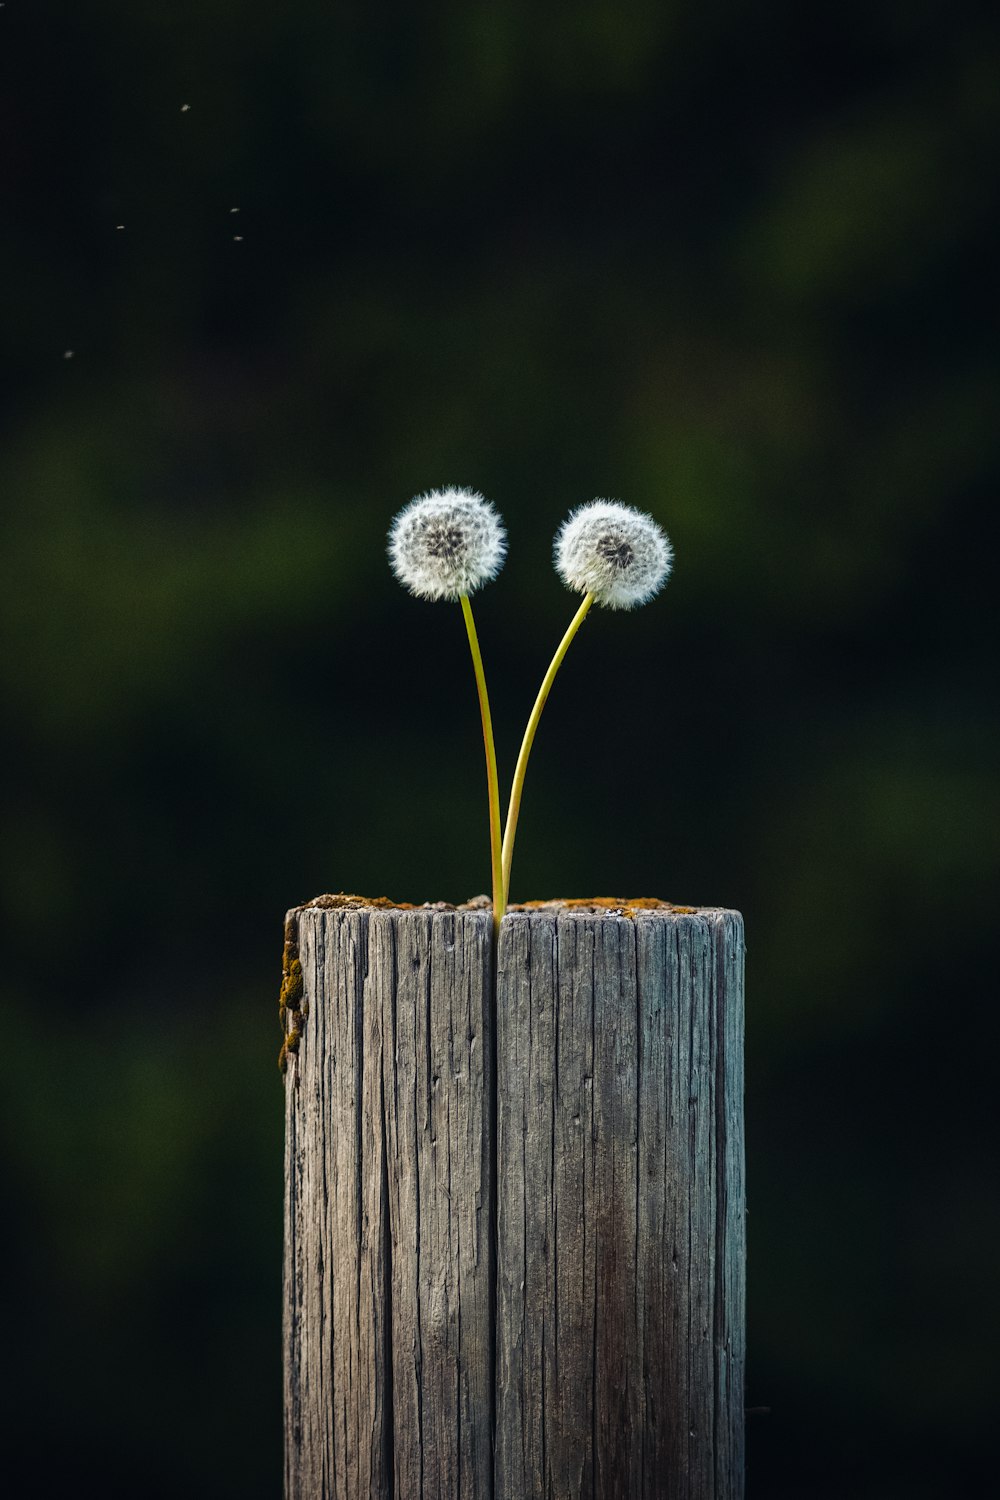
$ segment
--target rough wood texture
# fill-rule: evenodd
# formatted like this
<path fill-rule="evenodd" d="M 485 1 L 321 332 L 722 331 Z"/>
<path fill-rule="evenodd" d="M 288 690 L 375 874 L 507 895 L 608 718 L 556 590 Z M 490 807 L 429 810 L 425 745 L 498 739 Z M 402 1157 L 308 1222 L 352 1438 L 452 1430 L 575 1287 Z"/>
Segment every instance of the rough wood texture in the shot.
<path fill-rule="evenodd" d="M 559 907 L 509 913 L 501 931 L 494 1035 L 489 911 L 302 909 L 297 920 L 304 989 L 300 1047 L 287 1073 L 285 1324 L 286 1494 L 289 1500 L 495 1500 L 621 1497 L 673 1500 L 740 1500 L 743 1490 L 744 1213 L 742 1098 L 742 924 L 737 912 L 641 908 Z"/>
<path fill-rule="evenodd" d="M 737 1500 L 743 1493 L 744 1196 L 742 1098 L 742 923 L 736 912 L 635 912 L 626 916 L 536 910 L 504 919 L 498 958 L 498 1250 L 496 1500 L 627 1497 L 631 1500 Z"/>
<path fill-rule="evenodd" d="M 302 910 L 298 931 L 306 1013 L 301 1045 L 287 1072 L 285 1311 L 286 1494 L 289 1500 L 357 1500 L 364 1496 L 459 1500 L 491 1494 L 491 1306 L 490 1223 L 493 1172 L 490 912 Z"/>

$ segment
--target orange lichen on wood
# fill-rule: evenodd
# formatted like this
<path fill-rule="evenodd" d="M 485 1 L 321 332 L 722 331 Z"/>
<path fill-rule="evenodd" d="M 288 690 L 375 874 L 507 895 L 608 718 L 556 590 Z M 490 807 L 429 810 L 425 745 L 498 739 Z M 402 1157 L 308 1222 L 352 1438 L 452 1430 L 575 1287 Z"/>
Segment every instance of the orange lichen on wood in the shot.
<path fill-rule="evenodd" d="M 412 903 L 398 902 L 384 896 L 374 897 L 367 897 L 352 893 L 341 892 L 334 894 L 322 894 L 305 903 L 298 910 L 311 908 L 348 910 L 367 909 L 387 910 L 392 909 L 410 910 L 415 909 Z"/>
<path fill-rule="evenodd" d="M 297 1052 L 303 1022 L 306 1012 L 302 971 L 298 948 L 298 924 L 294 913 L 289 913 L 285 921 L 282 963 L 282 980 L 279 995 L 279 1018 L 284 1036 L 278 1060 L 279 1069 L 283 1074 L 286 1070 L 289 1055 Z"/>
<path fill-rule="evenodd" d="M 632 898 L 593 897 L 589 898 L 556 898 L 548 900 L 538 900 L 514 904 L 509 907 L 510 911 L 558 910 L 602 912 L 606 911 L 625 916 L 632 916 L 635 912 L 658 910 L 679 914 L 692 914 L 702 909 L 694 906 L 680 905 L 657 898 L 642 897 Z"/>
<path fill-rule="evenodd" d="M 289 921 L 296 920 L 299 913 L 308 909 L 345 910 L 393 910 L 438 912 L 488 909 L 492 904 L 489 897 L 481 895 L 461 903 L 453 903 L 444 901 L 417 903 L 394 900 L 385 896 L 369 897 L 354 893 L 325 893 L 303 903 L 289 914 Z"/>

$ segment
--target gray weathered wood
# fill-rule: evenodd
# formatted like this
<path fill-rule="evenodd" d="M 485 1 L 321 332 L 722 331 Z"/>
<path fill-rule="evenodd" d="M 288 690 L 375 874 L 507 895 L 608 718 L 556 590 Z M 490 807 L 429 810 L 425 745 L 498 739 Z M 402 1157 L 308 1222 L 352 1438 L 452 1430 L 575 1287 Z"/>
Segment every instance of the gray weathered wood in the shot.
<path fill-rule="evenodd" d="M 498 958 L 498 1244 L 496 1500 L 597 1496 L 684 1500 L 735 1500 L 742 1494 L 745 1219 L 742 1107 L 742 922 L 732 911 L 627 910 L 621 914 L 554 909 L 511 914 L 503 923 Z"/>
<path fill-rule="evenodd" d="M 508 913 L 501 930 L 494 1006 L 489 910 L 401 910 L 331 905 L 293 913 L 286 958 L 287 1096 L 285 1316 L 286 1496 L 290 1499 L 578 1500 L 579 1496 L 740 1500 L 743 1465 L 744 1198 L 742 1112 L 742 922 L 734 911 L 553 905 Z"/>
<path fill-rule="evenodd" d="M 455 1500 L 490 1494 L 492 1383 L 490 1221 L 493 1176 L 491 996 L 491 916 L 488 911 L 450 912 L 321 909 L 303 909 L 297 920 L 304 993 L 301 1043 L 287 1070 L 285 1319 L 286 1496 L 291 1500 L 345 1500 L 389 1496 Z"/>

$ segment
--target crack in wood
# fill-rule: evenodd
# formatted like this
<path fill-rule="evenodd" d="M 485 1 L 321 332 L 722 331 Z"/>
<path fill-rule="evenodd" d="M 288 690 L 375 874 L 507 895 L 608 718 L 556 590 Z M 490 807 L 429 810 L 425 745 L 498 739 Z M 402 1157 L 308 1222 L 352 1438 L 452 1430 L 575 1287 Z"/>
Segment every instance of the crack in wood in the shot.
<path fill-rule="evenodd" d="M 743 1465 L 744 1213 L 742 1109 L 742 924 L 737 913 L 640 903 L 528 906 L 505 917 L 495 959 L 488 907 L 413 909 L 332 899 L 290 914 L 285 946 L 302 966 L 296 1084 L 286 1075 L 286 1236 L 284 1266 L 286 1500 L 576 1500 L 583 1494 L 655 1500 L 741 1500 Z"/>

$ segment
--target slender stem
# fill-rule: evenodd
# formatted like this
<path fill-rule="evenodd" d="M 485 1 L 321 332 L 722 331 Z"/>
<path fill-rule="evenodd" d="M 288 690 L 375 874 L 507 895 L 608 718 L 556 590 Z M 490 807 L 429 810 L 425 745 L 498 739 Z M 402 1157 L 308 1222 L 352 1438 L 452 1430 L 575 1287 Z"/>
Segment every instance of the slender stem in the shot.
<path fill-rule="evenodd" d="M 502 872 L 502 850 L 497 763 L 489 702 L 481 653 L 469 598 L 463 594 L 460 598 L 472 655 L 480 706 L 487 767 L 494 922 L 497 932 L 505 910 L 504 887 Z"/>
<path fill-rule="evenodd" d="M 509 887 L 515 837 L 527 765 L 536 731 L 554 679 L 572 641 L 594 602 L 594 593 L 587 593 L 559 645 L 544 677 L 527 724 L 514 773 L 502 848 L 503 901 L 505 908 L 509 893 Z"/>

